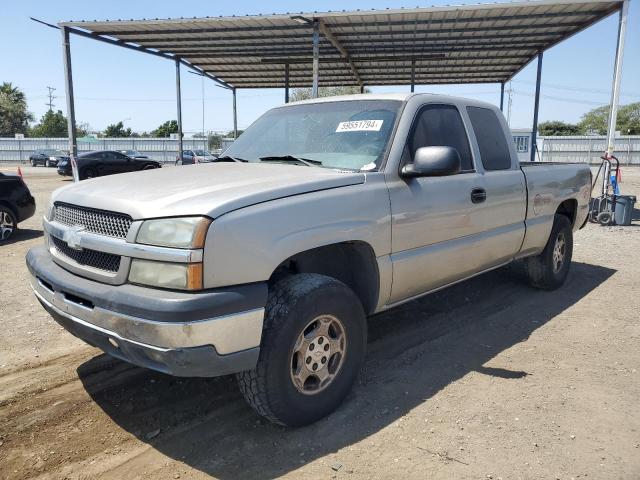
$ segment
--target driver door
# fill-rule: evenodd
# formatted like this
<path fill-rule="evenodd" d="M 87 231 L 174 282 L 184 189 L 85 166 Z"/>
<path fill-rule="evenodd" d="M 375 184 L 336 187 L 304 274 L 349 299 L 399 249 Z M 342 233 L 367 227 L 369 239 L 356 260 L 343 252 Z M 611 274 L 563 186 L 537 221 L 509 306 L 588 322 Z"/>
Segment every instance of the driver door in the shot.
<path fill-rule="evenodd" d="M 466 127 L 456 106 L 447 104 L 427 104 L 418 111 L 404 149 L 401 166 L 411 162 L 417 149 L 426 146 L 451 146 L 457 150 L 461 158 L 461 173 L 438 177 L 399 178 L 389 183 L 392 217 L 392 250 L 393 278 L 390 304 L 421 294 L 468 276 L 482 269 L 484 262 L 480 253 L 476 251 L 483 228 L 477 213 L 482 207 L 482 203 L 474 193 L 484 189 L 484 177 L 476 171 Z"/>

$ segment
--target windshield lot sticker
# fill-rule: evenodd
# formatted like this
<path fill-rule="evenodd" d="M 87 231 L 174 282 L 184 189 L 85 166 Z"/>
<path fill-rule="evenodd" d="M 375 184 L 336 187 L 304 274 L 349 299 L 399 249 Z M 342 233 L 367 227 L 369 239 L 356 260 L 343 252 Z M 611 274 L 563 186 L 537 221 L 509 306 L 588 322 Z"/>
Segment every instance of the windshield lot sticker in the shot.
<path fill-rule="evenodd" d="M 384 120 L 360 120 L 358 121 L 352 121 L 340 122 L 336 130 L 335 131 L 336 133 L 341 132 L 364 131 L 380 131 Z"/>

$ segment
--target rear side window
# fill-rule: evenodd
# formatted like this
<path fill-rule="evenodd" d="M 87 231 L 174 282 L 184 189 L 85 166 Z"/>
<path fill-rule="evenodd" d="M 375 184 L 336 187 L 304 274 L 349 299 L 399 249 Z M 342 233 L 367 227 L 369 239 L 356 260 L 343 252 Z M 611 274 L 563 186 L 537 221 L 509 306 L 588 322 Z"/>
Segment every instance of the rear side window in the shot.
<path fill-rule="evenodd" d="M 422 108 L 410 135 L 408 144 L 410 157 L 413 158 L 418 148 L 428 146 L 450 146 L 456 148 L 461 158 L 461 171 L 474 170 L 470 147 L 465 128 L 461 117 L 456 107 L 450 105 L 432 104 Z"/>
<path fill-rule="evenodd" d="M 469 106 L 467 109 L 478 144 L 482 163 L 486 171 L 511 169 L 511 157 L 504 131 L 494 111 L 486 108 L 476 107 Z"/>

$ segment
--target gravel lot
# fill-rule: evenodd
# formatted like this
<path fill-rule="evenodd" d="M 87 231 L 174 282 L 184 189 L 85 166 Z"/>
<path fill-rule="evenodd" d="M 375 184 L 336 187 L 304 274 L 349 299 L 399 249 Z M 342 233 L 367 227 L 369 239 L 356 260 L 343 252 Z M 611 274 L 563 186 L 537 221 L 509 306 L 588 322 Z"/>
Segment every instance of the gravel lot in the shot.
<path fill-rule="evenodd" d="M 232 378 L 206 379 L 176 379 L 110 359 L 66 333 L 42 309 L 30 291 L 24 257 L 29 248 L 42 242 L 40 219 L 52 190 L 69 182 L 57 176 L 54 169 L 23 168 L 25 179 L 38 203 L 37 215 L 23 224 L 13 243 L 0 247 L 0 320 L 0 478 L 115 478 L 288 478 L 573 479 L 639 479 L 640 471 L 640 221 L 629 227 L 601 227 L 590 224 L 575 235 L 574 263 L 566 285 L 556 292 L 535 291 L 523 285 L 507 269 L 490 273 L 370 319 L 369 357 L 357 386 L 335 414 L 311 426 L 290 431 L 264 422 L 244 403 Z M 622 192 L 640 196 L 640 170 L 626 168 Z"/>

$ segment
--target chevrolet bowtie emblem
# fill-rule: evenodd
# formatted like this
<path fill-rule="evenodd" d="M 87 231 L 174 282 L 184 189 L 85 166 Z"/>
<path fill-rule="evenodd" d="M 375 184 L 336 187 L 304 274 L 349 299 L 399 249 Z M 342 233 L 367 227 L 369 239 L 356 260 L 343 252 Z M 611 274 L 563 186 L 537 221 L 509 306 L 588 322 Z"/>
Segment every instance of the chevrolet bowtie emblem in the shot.
<path fill-rule="evenodd" d="M 84 226 L 76 225 L 69 228 L 64 232 L 63 237 L 64 242 L 66 242 L 69 247 L 75 250 L 81 251 L 82 247 L 80 246 L 81 240 L 81 235 L 85 230 Z"/>

